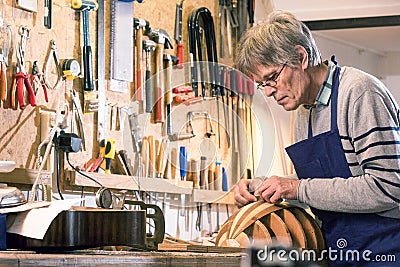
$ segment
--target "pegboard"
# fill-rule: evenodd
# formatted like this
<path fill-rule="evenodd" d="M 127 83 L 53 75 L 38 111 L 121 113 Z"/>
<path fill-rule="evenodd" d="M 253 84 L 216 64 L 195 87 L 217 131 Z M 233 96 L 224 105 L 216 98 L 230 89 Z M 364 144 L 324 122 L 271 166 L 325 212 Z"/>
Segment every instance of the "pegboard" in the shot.
<path fill-rule="evenodd" d="M 2 0 L 0 4 L 1 14 L 5 22 L 12 27 L 14 35 L 14 44 L 19 43 L 18 29 L 22 24 L 30 29 L 30 37 L 26 46 L 25 59 L 30 73 L 33 61 L 37 61 L 41 70 L 48 53 L 50 40 L 56 41 L 58 55 L 61 60 L 73 58 L 81 62 L 82 52 L 82 29 L 80 12 L 73 10 L 69 0 L 53 0 L 53 18 L 51 30 L 43 26 L 45 10 L 42 1 L 38 1 L 38 8 L 36 13 L 31 12 L 17 8 L 14 0 Z M 40 136 L 40 111 L 42 107 L 53 110 L 57 108 L 58 104 L 70 99 L 72 89 L 77 90 L 82 101 L 82 79 L 76 79 L 72 81 L 63 80 L 62 84 L 56 91 L 49 90 L 49 103 L 44 102 L 43 92 L 38 91 L 37 100 L 37 107 L 28 106 L 24 109 L 12 109 L 10 105 L 10 97 L 0 103 L 0 119 L 2 123 L 0 130 L 0 160 L 14 160 L 20 168 L 35 168 L 35 163 L 37 159 L 37 147 L 44 136 Z M 131 102 L 129 93 L 123 93 L 106 90 L 106 137 L 115 139 L 117 150 L 125 148 L 123 133 L 125 125 L 127 113 L 126 111 Z M 134 16 L 148 20 L 152 28 L 161 28 L 168 32 L 173 40 L 175 22 L 175 6 L 182 1 L 164 1 L 146 0 L 141 3 L 134 2 Z M 97 118 L 95 113 L 86 113 L 84 119 L 86 151 L 82 151 L 71 155 L 71 163 L 78 165 L 82 165 L 91 158 L 98 157 L 98 147 L 96 137 Z M 218 1 L 210 0 L 203 1 L 197 0 L 184 0 L 183 5 L 183 37 L 185 56 L 185 61 L 189 62 L 187 22 L 190 11 L 195 8 L 207 7 L 213 15 L 216 33 L 219 31 L 218 25 Z M 106 88 L 109 88 L 110 55 L 109 53 L 110 1 L 104 1 L 106 18 L 105 23 L 105 66 Z M 96 11 L 89 12 L 90 25 L 90 35 L 93 54 L 94 72 L 96 78 L 96 51 L 97 47 L 96 28 Z M 10 91 L 16 58 L 15 49 L 12 58 L 12 65 L 7 68 L 8 91 Z M 161 136 L 162 128 L 161 124 L 150 124 L 148 130 L 157 137 Z M 71 112 L 69 113 L 67 131 L 76 131 L 71 125 L 74 119 Z M 49 72 L 49 78 L 53 83 L 56 78 L 56 71 L 53 65 Z M 198 123 L 196 119 L 196 131 L 205 133 L 205 124 Z M 232 66 L 232 58 L 219 58 L 219 62 Z M 188 145 L 197 150 L 199 140 L 195 138 Z M 172 54 L 176 54 L 176 44 L 174 39 L 173 42 L 174 48 L 165 51 Z M 223 145 L 220 153 L 227 153 L 226 139 Z M 181 118 L 177 116 L 175 124 L 183 123 Z M 119 117 L 111 116 L 111 109 L 115 115 L 119 109 Z M 68 105 L 71 111 L 73 106 L 69 101 Z M 119 128 L 114 126 L 121 121 Z M 218 129 L 214 124 L 214 130 Z"/>

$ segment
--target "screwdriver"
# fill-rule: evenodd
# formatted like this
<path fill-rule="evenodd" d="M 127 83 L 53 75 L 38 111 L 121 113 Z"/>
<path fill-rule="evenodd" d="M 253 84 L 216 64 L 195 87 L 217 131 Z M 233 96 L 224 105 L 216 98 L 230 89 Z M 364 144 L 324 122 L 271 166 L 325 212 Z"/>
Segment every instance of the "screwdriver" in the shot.
<path fill-rule="evenodd" d="M 185 146 L 181 146 L 180 149 L 179 159 L 180 167 L 180 172 L 181 180 L 184 181 L 186 180 L 187 162 L 188 158 L 187 149 Z M 185 194 L 181 194 L 180 202 L 181 200 L 181 202 L 180 216 L 184 216 L 185 212 L 184 210 L 185 204 Z"/>

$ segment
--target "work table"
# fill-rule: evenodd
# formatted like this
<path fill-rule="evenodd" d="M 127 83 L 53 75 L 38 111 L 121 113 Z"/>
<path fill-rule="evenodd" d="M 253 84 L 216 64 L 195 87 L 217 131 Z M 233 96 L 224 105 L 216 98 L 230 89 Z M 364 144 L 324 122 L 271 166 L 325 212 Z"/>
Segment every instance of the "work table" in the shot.
<path fill-rule="evenodd" d="M 6 251 L 0 251 L 0 267 L 7 266 L 105 266 L 109 267 L 111 263 L 113 267 L 122 266 L 205 266 L 227 266 L 231 267 L 236 266 L 240 266 L 242 260 L 245 256 L 245 253 L 206 253 L 184 252 L 149 252 L 127 251 L 85 250 L 80 250 L 57 253 L 46 253 L 46 254 L 30 251 L 8 250 Z"/>

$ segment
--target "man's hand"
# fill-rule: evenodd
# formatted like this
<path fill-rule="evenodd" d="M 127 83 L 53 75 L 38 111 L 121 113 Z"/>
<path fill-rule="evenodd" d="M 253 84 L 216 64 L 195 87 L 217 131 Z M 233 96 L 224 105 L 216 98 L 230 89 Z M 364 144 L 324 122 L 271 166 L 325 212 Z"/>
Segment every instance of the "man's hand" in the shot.
<path fill-rule="evenodd" d="M 250 179 L 241 179 L 235 186 L 233 191 L 234 195 L 235 205 L 239 207 L 239 208 L 251 202 L 253 202 L 257 201 L 257 198 L 249 192 L 249 184 L 250 184 L 252 180 Z"/>
<path fill-rule="evenodd" d="M 271 203 L 275 203 L 280 202 L 283 198 L 288 199 L 297 199 L 297 195 L 298 187 L 300 181 L 296 179 L 292 179 L 276 176 L 271 176 L 263 181 L 263 183 L 256 188 L 255 193 L 256 196 L 260 196 L 267 202 Z M 236 194 L 235 196 L 235 202 L 236 200 Z"/>

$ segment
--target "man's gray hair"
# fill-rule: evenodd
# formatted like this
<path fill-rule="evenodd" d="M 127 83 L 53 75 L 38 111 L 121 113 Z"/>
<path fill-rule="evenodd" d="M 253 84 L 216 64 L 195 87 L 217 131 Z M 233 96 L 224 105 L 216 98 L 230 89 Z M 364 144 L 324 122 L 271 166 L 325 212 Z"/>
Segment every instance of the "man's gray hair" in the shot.
<path fill-rule="evenodd" d="M 321 57 L 320 52 L 316 45 L 309 28 L 303 23 L 296 19 L 294 15 L 288 12 L 280 11 L 273 11 L 265 21 L 247 30 L 240 40 L 236 50 L 236 68 L 242 72 L 248 75 L 256 71 L 257 66 L 262 65 L 273 66 L 286 64 L 291 67 L 300 60 L 299 56 L 294 49 L 297 45 L 304 47 L 308 55 L 308 62 L 309 66 L 315 66 L 321 63 Z"/>

